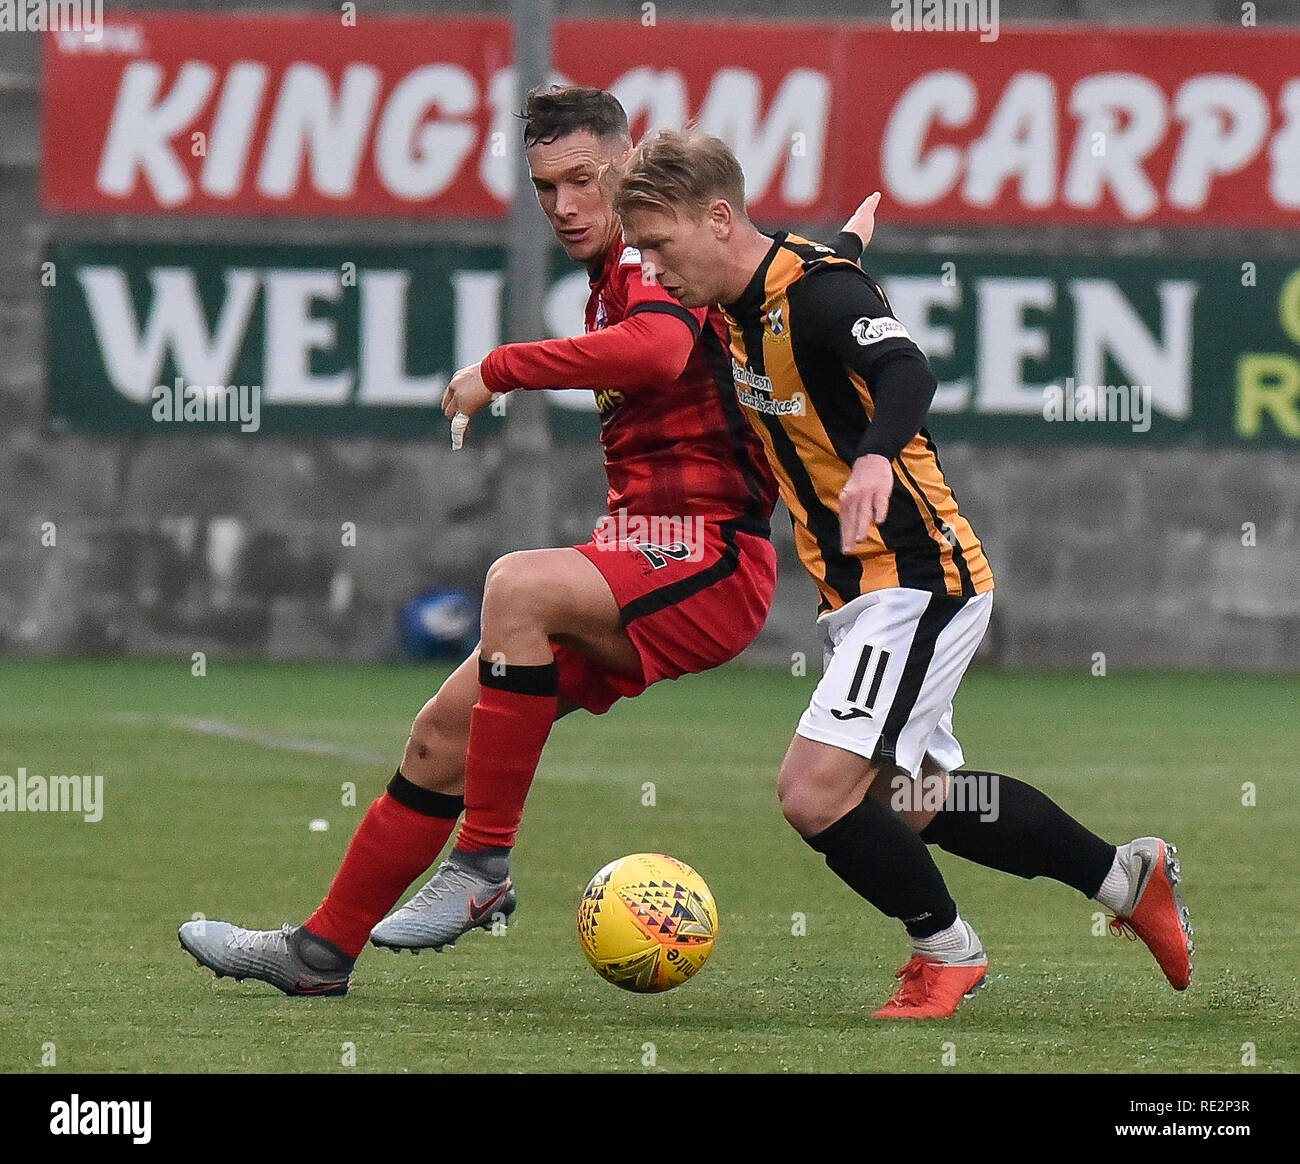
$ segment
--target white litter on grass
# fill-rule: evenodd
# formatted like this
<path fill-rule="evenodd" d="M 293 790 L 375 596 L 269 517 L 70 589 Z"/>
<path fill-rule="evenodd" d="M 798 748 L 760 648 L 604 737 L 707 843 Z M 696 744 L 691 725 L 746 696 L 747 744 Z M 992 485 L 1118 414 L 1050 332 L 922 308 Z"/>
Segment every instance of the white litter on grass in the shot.
<path fill-rule="evenodd" d="M 324 832 L 329 830 L 329 822 L 324 819 L 318 818 L 312 820 L 309 824 L 309 830 L 313 832 Z"/>

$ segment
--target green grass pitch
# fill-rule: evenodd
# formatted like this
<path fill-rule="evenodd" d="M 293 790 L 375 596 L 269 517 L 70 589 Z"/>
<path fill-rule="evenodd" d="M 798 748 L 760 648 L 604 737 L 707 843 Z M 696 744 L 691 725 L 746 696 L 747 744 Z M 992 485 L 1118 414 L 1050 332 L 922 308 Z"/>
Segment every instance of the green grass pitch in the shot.
<path fill-rule="evenodd" d="M 514 862 L 522 904 L 507 935 L 471 934 L 443 955 L 366 952 L 345 999 L 289 999 L 265 984 L 218 981 L 181 951 L 174 931 L 196 912 L 261 928 L 301 920 L 319 903 L 356 823 L 396 766 L 411 718 L 443 673 L 429 668 L 279 665 L 209 660 L 205 678 L 184 661 L 0 662 L 0 776 L 103 774 L 103 820 L 92 824 L 69 814 L 0 812 L 0 1070 L 42 1072 L 52 1046 L 58 1072 L 843 1071 L 898 1072 L 1282 1072 L 1298 1067 L 1296 758 L 1300 677 L 971 673 L 958 696 L 957 725 L 970 764 L 1032 781 L 1108 840 L 1159 832 L 1179 845 L 1198 948 L 1191 990 L 1172 992 L 1142 945 L 1095 934 L 1097 906 L 1057 883 L 1019 880 L 937 853 L 963 914 L 975 924 L 991 956 L 988 986 L 946 1023 L 882 1024 L 868 1017 L 889 995 L 907 951 L 900 928 L 854 897 L 779 817 L 774 775 L 813 679 L 733 668 L 664 685 L 598 719 L 580 712 L 557 726 L 534 786 Z M 696 866 L 720 904 L 720 940 L 699 977 L 664 996 L 634 996 L 602 983 L 584 961 L 575 936 L 576 902 L 590 874 L 613 857 L 638 850 L 667 851 Z M 356 807 L 341 804 L 347 781 L 356 784 Z"/>

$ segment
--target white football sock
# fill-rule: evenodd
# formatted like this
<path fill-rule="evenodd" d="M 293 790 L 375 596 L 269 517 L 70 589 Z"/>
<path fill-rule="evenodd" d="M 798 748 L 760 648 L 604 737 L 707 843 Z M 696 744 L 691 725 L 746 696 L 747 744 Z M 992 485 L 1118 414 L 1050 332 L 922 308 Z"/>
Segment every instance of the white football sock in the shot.
<path fill-rule="evenodd" d="M 1121 858 L 1121 854 L 1127 855 L 1128 845 L 1117 847 L 1116 854 L 1112 865 L 1095 897 L 1097 901 L 1108 909 L 1117 914 L 1127 905 L 1132 889 L 1129 871 Z"/>
<path fill-rule="evenodd" d="M 921 939 L 912 938 L 913 949 L 916 953 L 944 960 L 957 960 L 979 948 L 978 938 L 970 927 L 959 915 L 952 925 L 928 937 Z"/>

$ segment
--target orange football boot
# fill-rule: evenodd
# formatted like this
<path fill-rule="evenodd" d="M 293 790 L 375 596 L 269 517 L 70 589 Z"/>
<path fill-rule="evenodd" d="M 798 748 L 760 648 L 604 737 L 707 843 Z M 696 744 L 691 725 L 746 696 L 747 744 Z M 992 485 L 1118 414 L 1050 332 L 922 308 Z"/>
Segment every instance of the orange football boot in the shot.
<path fill-rule="evenodd" d="M 1144 836 L 1122 847 L 1129 853 L 1120 860 L 1129 868 L 1134 887 L 1128 907 L 1109 922 L 1110 928 L 1117 935 L 1126 932 L 1131 939 L 1140 938 L 1151 951 L 1171 985 L 1179 992 L 1188 988 L 1193 967 L 1191 960 L 1194 949 L 1189 911 L 1183 902 L 1178 888 L 1181 878 L 1175 847 L 1158 838 Z"/>
<path fill-rule="evenodd" d="M 946 1018 L 951 1016 L 964 999 L 972 996 L 982 986 L 987 970 L 987 956 L 981 946 L 977 952 L 961 962 L 945 962 L 915 954 L 894 976 L 903 980 L 897 992 L 883 1007 L 872 1015 L 876 1018 Z"/>

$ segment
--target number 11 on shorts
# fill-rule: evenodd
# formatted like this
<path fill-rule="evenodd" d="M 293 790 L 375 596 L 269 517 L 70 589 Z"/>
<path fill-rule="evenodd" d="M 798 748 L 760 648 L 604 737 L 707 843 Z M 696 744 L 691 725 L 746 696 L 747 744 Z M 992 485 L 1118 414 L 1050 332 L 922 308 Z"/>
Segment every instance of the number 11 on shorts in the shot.
<path fill-rule="evenodd" d="M 890 656 L 890 651 L 882 649 L 877 653 L 872 645 L 868 644 L 863 647 L 846 699 L 849 709 L 832 709 L 832 716 L 841 721 L 865 717 L 870 718 L 879 692 Z M 871 665 L 873 653 L 878 656 L 865 698 L 859 704 L 859 697 L 866 675 Z"/>

